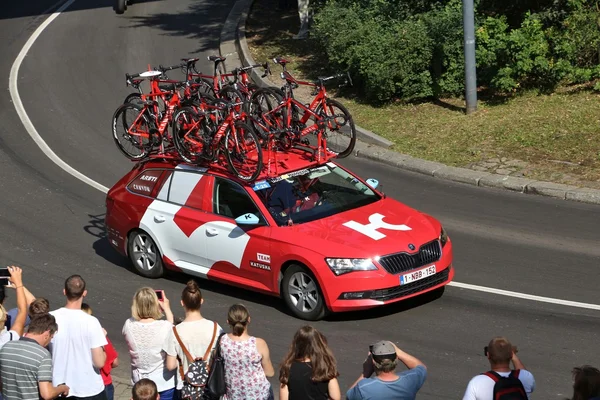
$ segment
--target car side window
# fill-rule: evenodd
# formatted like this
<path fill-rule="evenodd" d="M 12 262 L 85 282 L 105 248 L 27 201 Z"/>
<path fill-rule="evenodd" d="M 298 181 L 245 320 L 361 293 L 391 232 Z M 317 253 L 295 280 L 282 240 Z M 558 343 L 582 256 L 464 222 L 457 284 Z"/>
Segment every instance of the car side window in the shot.
<path fill-rule="evenodd" d="M 175 170 L 171 179 L 169 190 L 168 201 L 172 203 L 198 209 L 202 209 L 202 197 L 204 185 L 203 184 L 206 179 L 209 179 L 204 175 L 193 171 Z"/>
<path fill-rule="evenodd" d="M 216 178 L 215 185 L 213 203 L 213 211 L 217 214 L 234 219 L 247 213 L 251 213 L 256 215 L 263 224 L 265 221 L 259 209 L 245 190 L 239 185 L 226 179 Z"/>

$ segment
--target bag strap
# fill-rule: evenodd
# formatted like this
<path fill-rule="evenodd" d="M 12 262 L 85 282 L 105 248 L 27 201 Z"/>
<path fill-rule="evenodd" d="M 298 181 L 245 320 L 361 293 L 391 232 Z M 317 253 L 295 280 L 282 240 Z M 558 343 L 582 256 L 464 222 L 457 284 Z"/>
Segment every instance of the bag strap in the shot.
<path fill-rule="evenodd" d="M 216 337 L 217 331 L 217 327 L 218 325 L 216 321 L 214 321 L 214 325 L 212 338 L 210 343 L 208 346 L 203 358 L 201 358 L 205 361 L 206 361 L 211 351 Z"/>
<path fill-rule="evenodd" d="M 518 369 L 514 370 L 512 370 L 510 374 L 513 377 L 518 379 L 519 378 L 520 370 Z"/>
<path fill-rule="evenodd" d="M 193 357 L 192 356 L 187 349 L 183 343 L 177 331 L 176 326 L 173 326 L 173 330 L 175 337 L 178 342 L 188 361 L 188 363 L 193 363 L 194 361 Z"/>
<path fill-rule="evenodd" d="M 492 379 L 494 382 L 498 382 L 501 377 L 499 374 L 494 371 L 489 371 L 482 374 L 485 375 Z"/>

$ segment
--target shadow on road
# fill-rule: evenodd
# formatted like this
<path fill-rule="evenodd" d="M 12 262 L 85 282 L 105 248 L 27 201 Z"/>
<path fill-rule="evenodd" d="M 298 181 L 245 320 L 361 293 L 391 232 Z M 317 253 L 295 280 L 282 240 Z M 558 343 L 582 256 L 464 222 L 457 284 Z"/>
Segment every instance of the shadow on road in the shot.
<path fill-rule="evenodd" d="M 184 37 L 198 40 L 199 45 L 196 49 L 189 52 L 188 54 L 195 54 L 212 49 L 217 49 L 219 45 L 219 39 L 222 26 L 233 4 L 232 0 L 222 2 L 214 0 L 193 1 L 186 10 L 175 9 L 171 12 L 165 12 L 143 16 L 134 16 L 129 19 L 131 25 L 123 27 L 129 29 L 143 27 L 149 27 L 162 30 L 166 35 Z M 173 64 L 180 60 L 172 60 Z M 184 58 L 187 54 L 182 54 L 181 57 Z"/>
<path fill-rule="evenodd" d="M 38 0 L 33 5 L 31 1 L 21 2 L 11 2 L 9 6 L 2 7 L 0 10 L 0 20 L 5 19 L 11 19 L 27 17 L 48 16 L 61 6 L 67 1 L 47 0 Z M 77 0 L 65 10 L 62 12 L 72 12 L 105 8 L 114 9 L 115 0 Z M 128 9 L 123 16 L 126 16 L 128 11 L 132 10 L 137 4 L 144 3 L 161 1 L 165 0 L 136 0 Z"/>

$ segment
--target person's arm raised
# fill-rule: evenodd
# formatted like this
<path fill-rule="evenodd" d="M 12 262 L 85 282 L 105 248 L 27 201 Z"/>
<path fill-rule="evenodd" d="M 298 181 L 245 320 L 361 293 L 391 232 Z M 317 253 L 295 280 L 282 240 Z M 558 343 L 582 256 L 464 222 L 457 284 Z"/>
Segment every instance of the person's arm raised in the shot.
<path fill-rule="evenodd" d="M 396 354 L 398 359 L 404 363 L 407 368 L 411 369 L 415 368 L 420 365 L 426 368 L 425 364 L 421 361 L 415 357 L 405 352 L 400 349 L 393 343 L 392 343 L 394 346 L 396 350 Z"/>
<path fill-rule="evenodd" d="M 28 310 L 27 309 L 27 301 L 22 278 L 22 269 L 16 266 L 7 267 L 10 274 L 10 280 L 11 286 L 15 288 L 16 292 L 17 307 L 18 311 L 14 322 L 11 328 L 12 331 L 16 332 L 19 336 L 23 335 L 25 327 Z"/>

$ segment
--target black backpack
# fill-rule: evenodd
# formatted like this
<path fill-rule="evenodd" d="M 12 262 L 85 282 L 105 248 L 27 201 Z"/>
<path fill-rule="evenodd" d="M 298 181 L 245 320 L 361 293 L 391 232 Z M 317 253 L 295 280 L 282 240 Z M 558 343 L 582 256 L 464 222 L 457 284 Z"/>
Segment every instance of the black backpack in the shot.
<path fill-rule="evenodd" d="M 528 398 L 522 383 L 519 379 L 520 370 L 512 370 L 508 377 L 504 377 L 493 371 L 489 371 L 483 374 L 492 379 L 495 383 L 493 393 L 493 400 L 528 400 Z"/>
<path fill-rule="evenodd" d="M 203 357 L 199 358 L 194 358 L 185 347 L 178 334 L 175 325 L 173 328 L 174 335 L 178 342 L 188 361 L 188 370 L 184 373 L 181 360 L 179 360 L 180 366 L 179 370 L 183 383 L 183 387 L 181 391 L 181 398 L 189 400 L 198 400 L 206 398 L 205 389 L 209 375 L 210 369 L 208 362 L 215 339 L 217 331 L 217 322 L 214 322 L 214 325 L 212 338 Z"/>

